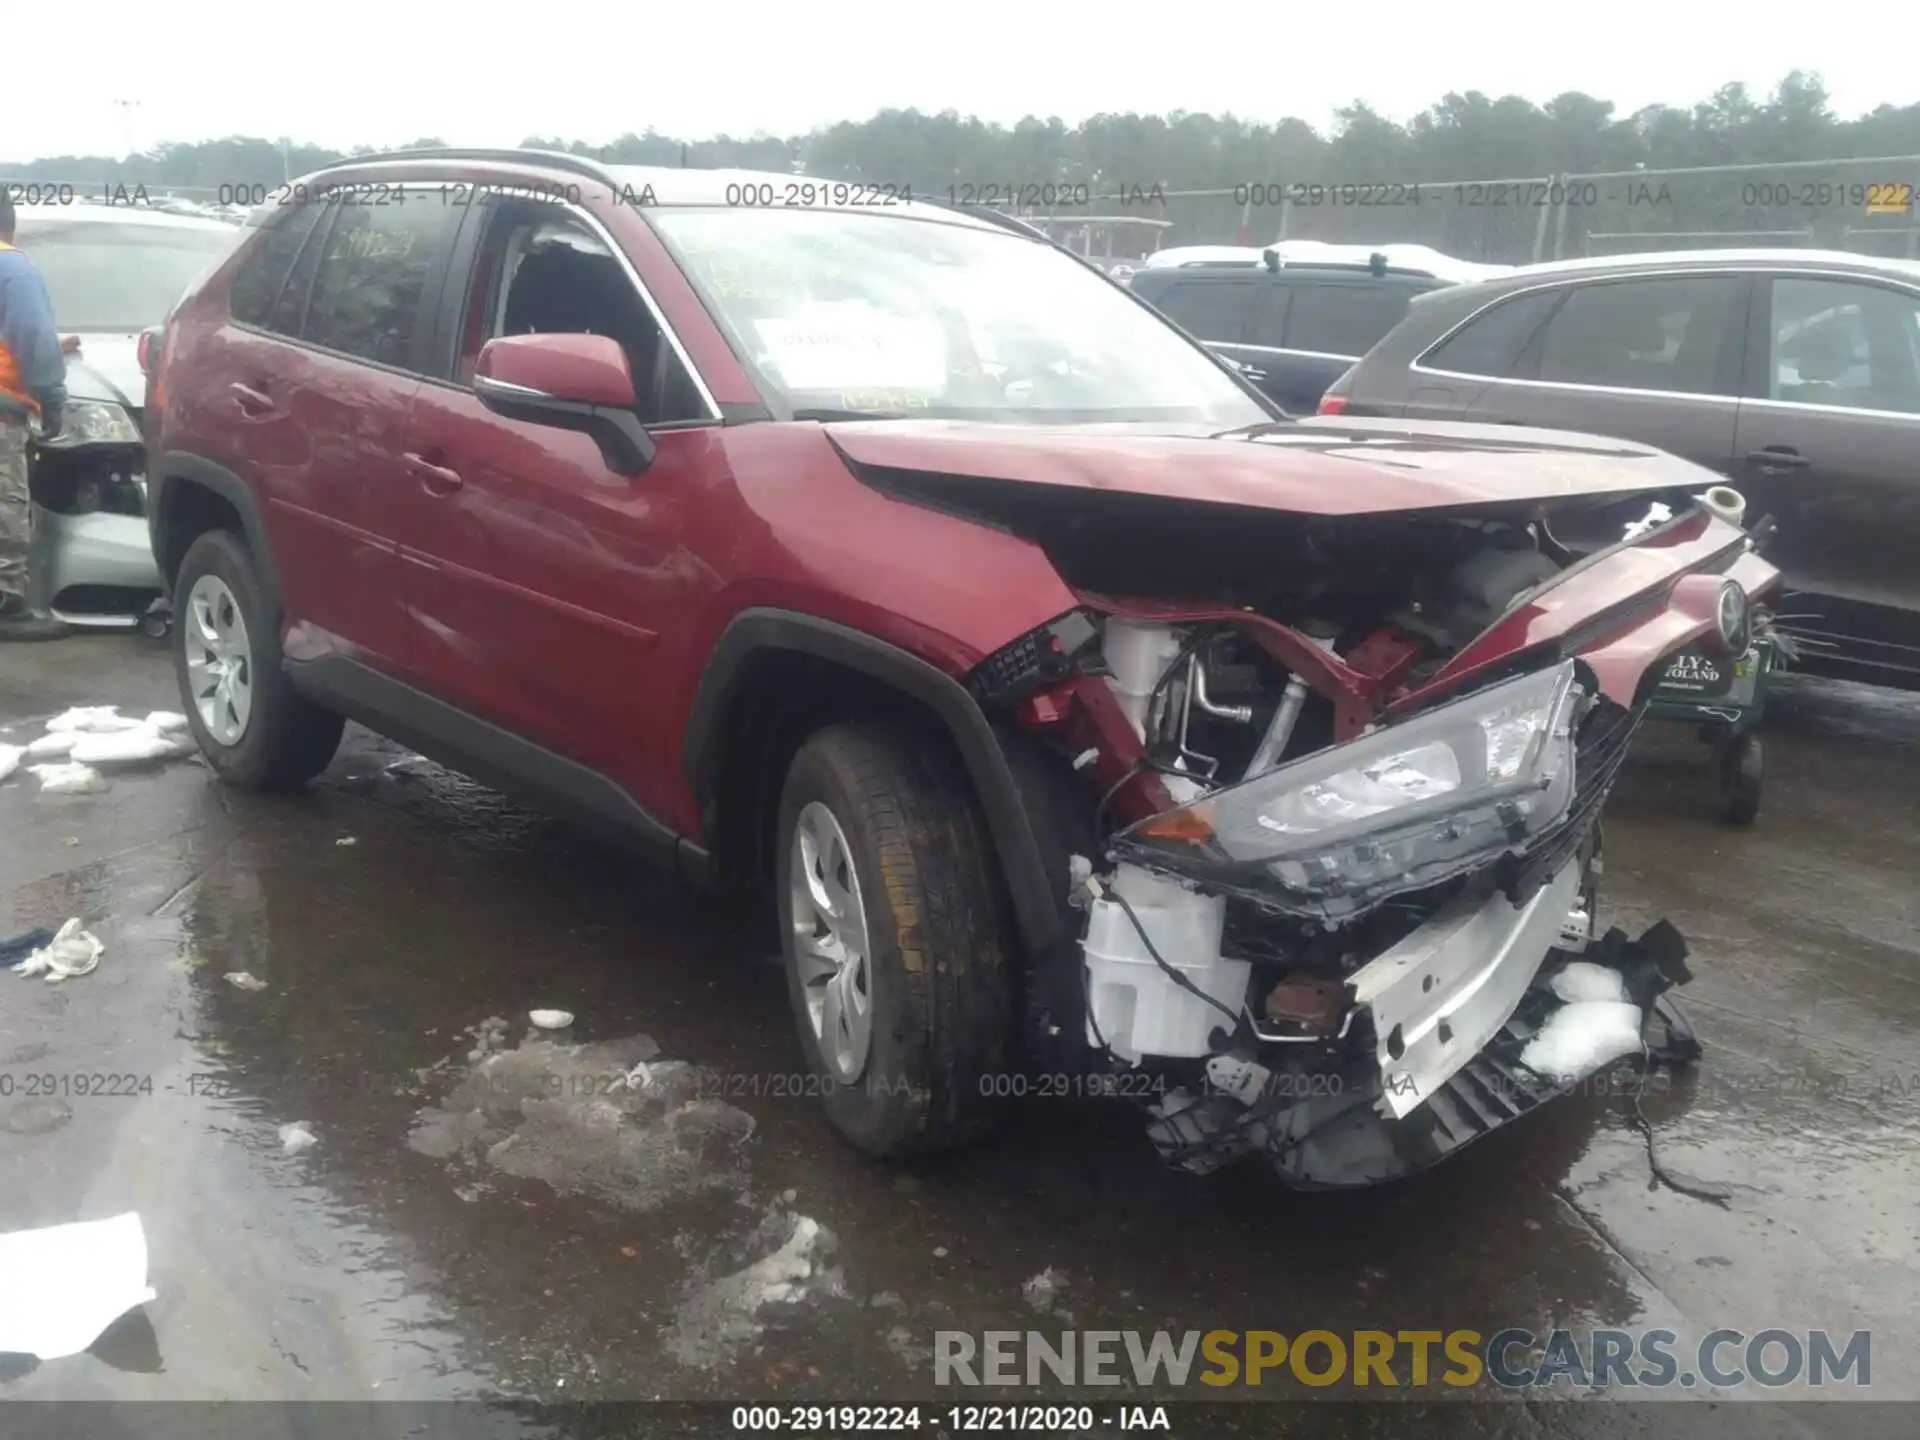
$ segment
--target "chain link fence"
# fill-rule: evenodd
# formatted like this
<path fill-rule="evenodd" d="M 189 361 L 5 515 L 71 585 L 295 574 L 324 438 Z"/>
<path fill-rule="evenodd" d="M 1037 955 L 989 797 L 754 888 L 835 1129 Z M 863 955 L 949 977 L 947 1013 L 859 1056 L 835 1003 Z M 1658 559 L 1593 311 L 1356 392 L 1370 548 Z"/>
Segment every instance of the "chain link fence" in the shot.
<path fill-rule="evenodd" d="M 1920 257 L 1920 155 L 1397 184 L 1251 182 L 1224 189 L 1155 189 L 1121 209 L 1095 198 L 1077 211 L 1059 208 L 1044 217 L 1057 229 L 1078 216 L 1106 220 L 1093 231 L 1120 246 L 1130 240 L 1144 249 L 1153 243 L 1146 228 L 1127 221 L 1160 221 L 1159 246 L 1266 244 L 1282 238 L 1368 244 L 1417 242 L 1465 260 L 1517 264 L 1593 255 L 1691 248 L 1782 246 L 1830 248 L 1888 257 Z"/>

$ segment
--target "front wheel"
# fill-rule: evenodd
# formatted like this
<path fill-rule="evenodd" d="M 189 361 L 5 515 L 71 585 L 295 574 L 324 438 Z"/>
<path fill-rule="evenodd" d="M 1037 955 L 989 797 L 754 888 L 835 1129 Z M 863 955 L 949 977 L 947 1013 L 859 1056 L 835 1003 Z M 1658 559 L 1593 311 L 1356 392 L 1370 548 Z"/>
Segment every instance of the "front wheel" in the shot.
<path fill-rule="evenodd" d="M 226 781 L 255 789 L 295 789 L 325 769 L 336 752 L 343 729 L 343 718 L 299 696 L 283 671 L 276 616 L 268 610 L 250 554 L 242 541 L 229 531 L 215 530 L 201 534 L 188 548 L 175 581 L 174 649 L 183 705 L 193 735 L 211 767 Z"/>
<path fill-rule="evenodd" d="M 892 1158 L 953 1148 L 988 1130 L 998 1108 L 990 1096 L 1014 1049 L 1014 941 L 985 823 L 956 758 L 940 742 L 863 721 L 824 728 L 802 744 L 789 769 L 779 813 L 777 890 L 789 991 L 808 1065 L 821 1084 L 828 1117 L 843 1136 L 867 1153 Z"/>

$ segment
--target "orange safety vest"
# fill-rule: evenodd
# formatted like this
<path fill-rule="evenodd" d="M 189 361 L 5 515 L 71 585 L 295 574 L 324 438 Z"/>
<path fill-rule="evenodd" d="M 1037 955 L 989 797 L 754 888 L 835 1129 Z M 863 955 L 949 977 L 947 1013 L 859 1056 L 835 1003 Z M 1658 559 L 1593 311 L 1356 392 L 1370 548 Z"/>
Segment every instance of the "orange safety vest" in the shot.
<path fill-rule="evenodd" d="M 17 361 L 5 344 L 4 340 L 0 340 L 0 396 L 20 402 L 36 414 L 40 413 L 41 408 L 38 402 L 27 392 L 19 372 Z M 17 247 L 0 241 L 0 253 L 15 251 Z"/>

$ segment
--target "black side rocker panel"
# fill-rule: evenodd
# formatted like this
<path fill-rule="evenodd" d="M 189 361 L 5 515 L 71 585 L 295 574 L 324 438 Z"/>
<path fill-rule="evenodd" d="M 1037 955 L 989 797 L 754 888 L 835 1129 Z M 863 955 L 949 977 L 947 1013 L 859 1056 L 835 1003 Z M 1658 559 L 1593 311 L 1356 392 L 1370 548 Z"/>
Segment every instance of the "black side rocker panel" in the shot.
<path fill-rule="evenodd" d="M 1021 937 L 1030 954 L 1043 954 L 1061 929 L 1061 906 L 1051 894 L 1041 854 L 1013 773 L 984 713 L 960 683 L 918 657 L 863 632 L 810 615 L 771 608 L 751 608 L 737 615 L 721 636 L 707 664 L 689 717 L 682 760 L 710 835 L 716 820 L 724 720 L 742 670 L 757 652 L 775 650 L 806 653 L 866 674 L 927 705 L 952 734 L 979 798 L 1008 887 Z"/>
<path fill-rule="evenodd" d="M 308 661 L 286 661 L 284 667 L 293 685 L 305 696 L 474 779 L 535 804 L 601 836 L 638 849 L 651 860 L 696 879 L 704 868 L 705 852 L 678 837 L 611 778 L 350 658 L 330 656 Z"/>
<path fill-rule="evenodd" d="M 282 598 L 279 575 L 258 499 L 239 476 L 213 461 L 186 451 L 165 451 L 149 465 L 148 527 L 156 558 L 165 557 L 170 493 L 181 484 L 200 485 L 230 503 L 242 519 L 244 538 L 277 610 Z M 171 576 L 162 576 L 171 592 Z"/>

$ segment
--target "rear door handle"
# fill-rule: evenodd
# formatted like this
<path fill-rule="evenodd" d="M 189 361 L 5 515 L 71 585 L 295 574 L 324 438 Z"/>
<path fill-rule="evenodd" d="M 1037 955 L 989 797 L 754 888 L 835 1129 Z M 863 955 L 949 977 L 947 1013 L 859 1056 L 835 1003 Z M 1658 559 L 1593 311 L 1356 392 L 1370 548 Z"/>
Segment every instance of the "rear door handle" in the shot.
<path fill-rule="evenodd" d="M 278 407 L 271 397 L 263 392 L 240 382 L 231 382 L 229 389 L 243 414 L 252 417 L 261 417 L 275 412 Z"/>
<path fill-rule="evenodd" d="M 408 469 L 418 477 L 429 492 L 438 495 L 448 495 L 460 489 L 464 484 L 463 478 L 457 471 L 431 463 L 424 457 L 414 452 L 408 452 L 402 457 Z"/>
<path fill-rule="evenodd" d="M 1807 469 L 1813 463 L 1791 447 L 1769 447 L 1747 453 L 1745 458 L 1748 463 L 1764 469 Z"/>

